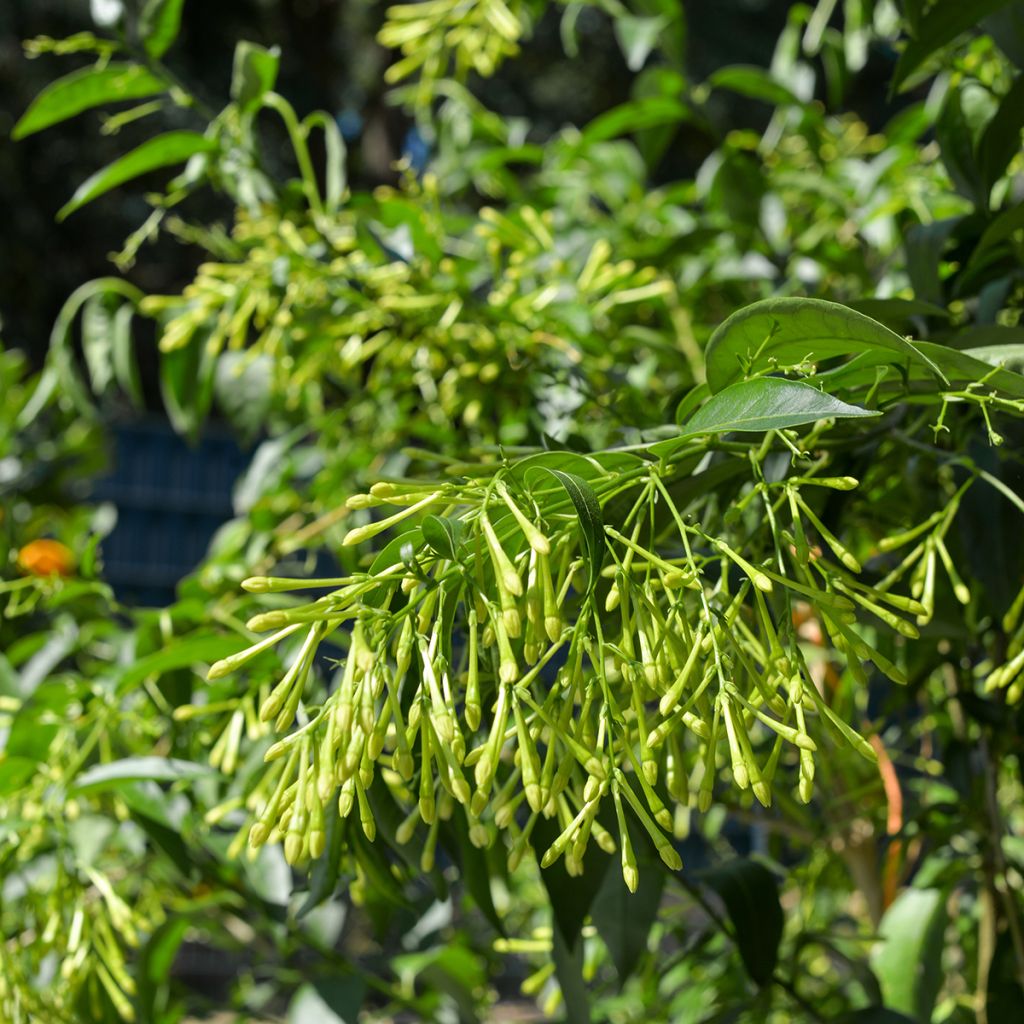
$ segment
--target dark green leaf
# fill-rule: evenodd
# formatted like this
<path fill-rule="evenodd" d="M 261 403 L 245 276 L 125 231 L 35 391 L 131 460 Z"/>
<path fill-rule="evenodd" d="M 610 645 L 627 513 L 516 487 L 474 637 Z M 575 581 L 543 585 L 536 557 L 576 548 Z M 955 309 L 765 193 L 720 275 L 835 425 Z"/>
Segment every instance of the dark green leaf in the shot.
<path fill-rule="evenodd" d="M 917 349 L 902 337 L 871 318 L 839 304 L 817 299 L 780 298 L 763 300 L 734 313 L 714 331 L 706 349 L 707 381 L 713 393 L 752 372 L 775 365 L 792 365 L 879 349 L 893 354 L 901 362 L 919 362 L 934 367 Z"/>
<path fill-rule="evenodd" d="M 596 843 L 590 843 L 584 855 L 582 874 L 575 876 L 568 875 L 563 858 L 541 871 L 541 877 L 550 900 L 554 921 L 554 930 L 559 933 L 569 951 L 581 945 L 578 941 L 583 923 L 592 906 L 612 859 L 598 847 Z M 530 840 L 539 862 L 546 850 L 557 837 L 561 829 L 556 820 L 541 817 L 536 822 Z"/>
<path fill-rule="evenodd" d="M 600 505 L 591 485 L 581 477 L 575 474 L 556 469 L 541 467 L 546 472 L 552 475 L 564 488 L 573 503 L 579 522 L 581 536 L 588 564 L 588 588 L 591 592 L 596 585 L 604 559 L 605 547 L 603 518 Z"/>
<path fill-rule="evenodd" d="M 639 884 L 635 893 L 630 893 L 624 882 L 620 871 L 608 870 L 591 910 L 593 923 L 607 947 L 618 974 L 620 986 L 629 978 L 647 947 L 649 933 L 657 915 L 666 876 L 666 870 L 646 834 L 640 834 L 639 830 L 631 829 L 633 844 L 638 863 Z"/>
<path fill-rule="evenodd" d="M 1004 173 L 1011 160 L 1021 149 L 1021 132 L 1024 127 L 1024 75 L 1018 75 L 1012 86 L 1001 100 L 998 109 L 986 126 L 979 141 L 977 158 L 980 172 L 986 191 L 985 198 L 987 207 L 988 194 Z"/>
<path fill-rule="evenodd" d="M 145 49 L 152 57 L 159 58 L 172 46 L 180 30 L 181 17 L 184 0 L 148 0 L 143 9 L 140 19 L 140 31 Z"/>
<path fill-rule="evenodd" d="M 192 131 L 174 131 L 159 135 L 143 143 L 134 150 L 94 174 L 79 186 L 72 198 L 58 213 L 57 220 L 62 220 L 80 208 L 111 189 L 151 171 L 181 163 L 197 154 L 210 152 L 216 149 L 216 142 Z"/>
<path fill-rule="evenodd" d="M 303 984 L 294 995 L 288 1009 L 287 1024 L 356 1024 L 366 991 L 365 981 L 356 976 L 333 976 L 329 978 L 319 978 Z"/>
<path fill-rule="evenodd" d="M 423 537 L 427 544 L 441 557 L 451 561 L 455 560 L 460 545 L 463 528 L 461 521 L 429 514 L 425 517 L 421 525 Z"/>
<path fill-rule="evenodd" d="M 247 41 L 242 41 L 237 44 L 235 51 L 231 87 L 231 96 L 243 113 L 250 113 L 260 106 L 263 96 L 275 87 L 279 63 L 279 50 L 275 47 L 269 49 Z"/>
<path fill-rule="evenodd" d="M 922 17 L 913 38 L 907 44 L 898 61 L 891 83 L 892 90 L 898 90 L 916 70 L 935 52 L 965 32 L 976 27 L 981 19 L 1007 6 L 1014 0 L 976 0 L 968 5 L 958 0 L 937 0 Z"/>
<path fill-rule="evenodd" d="M 878 930 L 883 940 L 872 950 L 871 963 L 881 986 L 886 1006 L 906 1014 L 921 1024 L 927 1024 L 943 981 L 942 958 L 947 915 L 944 894 L 936 889 L 911 889 L 901 893 L 884 914 Z"/>
<path fill-rule="evenodd" d="M 494 905 L 490 881 L 492 873 L 488 864 L 487 851 L 476 847 L 470 840 L 464 815 L 458 814 L 452 816 L 444 830 L 445 848 L 459 864 L 461 879 L 479 909 L 501 937 L 506 934 L 504 925 Z"/>
<path fill-rule="evenodd" d="M 767 985 L 771 980 L 776 966 L 784 922 L 776 878 L 768 868 L 753 860 L 738 858 L 701 873 L 701 881 L 716 893 L 724 905 L 733 929 L 733 934 L 748 974 L 759 985 Z"/>
<path fill-rule="evenodd" d="M 12 139 L 20 139 L 105 103 L 144 98 L 164 91 L 167 83 L 146 69 L 133 63 L 115 62 L 102 67 L 91 66 L 71 73 L 48 85 L 33 101 L 12 132 Z"/>
<path fill-rule="evenodd" d="M 589 1001 L 583 975 L 583 942 L 577 942 L 573 945 L 568 945 L 560 929 L 554 928 L 552 939 L 552 954 L 555 966 L 555 973 L 561 990 L 567 1024 L 590 1024 Z"/>
<path fill-rule="evenodd" d="M 144 756 L 124 759 L 97 765 L 78 776 L 73 787 L 74 793 L 95 792 L 116 787 L 126 781 L 150 780 L 161 782 L 171 782 L 198 778 L 213 773 L 213 769 L 206 765 L 169 758 L 153 756 Z"/>
<path fill-rule="evenodd" d="M 893 328 L 904 325 L 914 317 L 938 317 L 949 320 L 950 315 L 947 309 L 938 304 L 916 299 L 870 298 L 850 302 L 849 307 L 873 319 Z"/>

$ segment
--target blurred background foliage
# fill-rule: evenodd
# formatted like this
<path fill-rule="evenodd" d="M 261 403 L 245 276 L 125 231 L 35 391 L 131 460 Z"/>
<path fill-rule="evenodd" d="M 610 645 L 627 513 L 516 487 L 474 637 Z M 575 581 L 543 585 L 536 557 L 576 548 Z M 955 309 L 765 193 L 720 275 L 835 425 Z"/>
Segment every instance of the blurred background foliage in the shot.
<path fill-rule="evenodd" d="M 221 1011 L 245 1020 L 481 1020 L 1011 1022 L 1021 1007 L 1020 706 L 974 690 L 975 670 L 1014 655 L 1019 632 L 1009 615 L 1021 583 L 1018 509 L 976 501 L 953 548 L 974 595 L 966 627 L 948 591 L 908 688 L 835 689 L 837 712 L 873 723 L 881 768 L 830 749 L 821 796 L 809 809 L 781 800 L 769 813 L 734 795 L 676 825 L 684 871 L 667 874 L 640 840 L 643 887 L 631 897 L 601 852 L 579 880 L 562 869 L 510 871 L 497 849 L 478 850 L 455 815 L 438 832 L 436 857 L 395 840 L 400 826 L 380 799 L 375 845 L 333 822 L 325 856 L 293 871 L 276 846 L 247 854 L 243 827 L 271 734 L 255 711 L 293 652 L 264 652 L 247 679 L 203 682 L 201 670 L 255 638 L 244 622 L 267 606 L 237 587 L 250 574 L 333 575 L 355 569 L 345 499 L 375 481 L 535 444 L 599 449 L 680 419 L 704 377 L 703 348 L 714 327 L 740 306 L 773 295 L 810 295 L 847 303 L 933 344 L 955 349 L 1021 342 L 1020 5 L 987 3 L 983 28 L 951 3 L 773 2 L 511 5 L 487 22 L 487 4 L 416 6 L 385 17 L 386 5 L 307 1 L 184 5 L 176 43 L 155 58 L 138 19 L 177 5 L 8 1 L 0 15 L 0 127 L 6 137 L 48 81 L 86 63 L 91 45 L 60 59 L 24 39 L 127 32 L 125 59 L 156 70 L 168 91 L 120 126 L 106 107 L 3 146 L 0 196 L 8 213 L 0 297 L 7 351 L 0 353 L 0 533 L 7 554 L 0 594 L 2 952 L 0 1006 L 11 1021 L 171 1021 Z M 85 499 L 111 448 L 103 432 L 165 412 L 175 430 L 194 439 L 226 426 L 249 454 L 226 521 L 162 607 L 139 606 L 106 583 L 101 559 L 116 517 L 110 504 Z M 160 170 L 54 220 L 85 179 L 159 132 L 208 132 L 184 139 L 193 159 L 171 184 Z M 921 522 L 947 494 L 953 471 L 923 458 L 898 465 L 881 494 L 896 526 Z M 997 422 L 1008 443 L 996 453 L 978 419 L 952 412 L 956 443 L 1014 494 L 1021 490 L 1014 421 Z M 314 685 L 329 685 L 341 646 L 317 659 Z M 299 117 L 326 110 L 309 128 L 309 173 L 303 174 Z M 444 34 L 448 14 L 469 34 Z"/>

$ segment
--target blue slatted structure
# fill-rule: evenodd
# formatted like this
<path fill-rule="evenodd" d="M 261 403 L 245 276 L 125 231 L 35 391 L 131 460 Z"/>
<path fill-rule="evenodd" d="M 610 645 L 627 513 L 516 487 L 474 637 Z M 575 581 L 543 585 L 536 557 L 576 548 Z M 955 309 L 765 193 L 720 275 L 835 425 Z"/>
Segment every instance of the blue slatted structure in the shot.
<path fill-rule="evenodd" d="M 104 575 L 121 601 L 131 605 L 163 605 L 173 601 L 176 582 L 200 562 L 215 531 L 232 515 L 231 493 L 236 480 L 250 460 L 228 432 L 208 428 L 199 442 L 192 446 L 175 434 L 165 422 L 142 420 L 112 425 L 113 451 L 110 473 L 96 482 L 92 497 L 95 502 L 106 501 L 116 505 L 118 516 L 114 530 L 103 542 Z"/>

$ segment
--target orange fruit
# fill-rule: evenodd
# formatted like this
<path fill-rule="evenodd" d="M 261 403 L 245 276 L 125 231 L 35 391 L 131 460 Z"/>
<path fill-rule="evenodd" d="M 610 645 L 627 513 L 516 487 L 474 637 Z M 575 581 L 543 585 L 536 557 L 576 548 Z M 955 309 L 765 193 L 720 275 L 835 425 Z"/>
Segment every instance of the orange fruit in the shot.
<path fill-rule="evenodd" d="M 18 564 L 22 571 L 35 576 L 70 575 L 74 568 L 74 556 L 70 549 L 59 541 L 44 538 L 32 541 L 22 547 L 18 554 Z"/>

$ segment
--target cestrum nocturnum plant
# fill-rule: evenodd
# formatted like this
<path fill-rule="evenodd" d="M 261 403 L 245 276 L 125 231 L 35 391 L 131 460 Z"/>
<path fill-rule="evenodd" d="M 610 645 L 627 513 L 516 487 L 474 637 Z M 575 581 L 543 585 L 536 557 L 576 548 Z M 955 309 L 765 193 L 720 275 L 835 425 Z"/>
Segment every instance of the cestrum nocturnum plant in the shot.
<path fill-rule="evenodd" d="M 873 522 L 863 505 L 876 490 L 892 486 L 885 461 L 870 457 L 880 444 L 924 445 L 952 407 L 980 410 L 991 434 L 991 410 L 1019 413 L 1024 377 L 977 358 L 906 340 L 870 318 L 830 303 L 796 299 L 761 302 L 734 315 L 714 334 L 707 351 L 707 381 L 681 403 L 684 425 L 655 440 L 590 455 L 560 450 L 446 466 L 436 479 L 383 480 L 347 503 L 367 520 L 349 531 L 344 544 L 361 545 L 387 532 L 395 534 L 360 571 L 338 579 L 250 578 L 242 585 L 251 593 L 271 595 L 327 590 L 313 601 L 283 604 L 253 616 L 247 628 L 267 637 L 212 666 L 211 681 L 243 670 L 257 655 L 278 645 L 297 644 L 283 676 L 235 711 L 215 750 L 219 762 L 234 761 L 244 722 L 279 733 L 244 801 L 251 815 L 237 842 L 282 842 L 291 864 L 323 854 L 328 815 L 353 820 L 371 841 L 377 832 L 373 803 L 382 788 L 401 809 L 400 843 L 424 828 L 421 861 L 429 869 L 441 820 L 464 814 L 472 843 L 486 847 L 502 837 L 513 869 L 528 850 L 539 817 L 557 820 L 559 834 L 539 855 L 543 867 L 560 858 L 576 873 L 591 840 L 620 858 L 625 883 L 634 890 L 639 876 L 627 818 L 636 818 L 669 868 L 681 863 L 672 838 L 684 834 L 690 809 L 708 810 L 720 778 L 767 806 L 793 782 L 800 801 L 812 800 L 816 752 L 829 743 L 844 743 L 873 760 L 873 746 L 832 706 L 837 692 L 866 691 L 871 671 L 906 683 L 902 654 L 934 614 L 938 592 L 947 582 L 958 602 L 971 601 L 945 541 L 965 491 L 989 475 L 958 457 L 959 474 L 938 466 L 939 507 L 921 522 Z M 347 635 L 347 653 L 326 696 L 311 685 L 317 648 L 333 634 Z M 1014 685 L 1023 656 L 1017 656 L 989 677 L 990 685 Z M 853 358 L 815 377 L 814 366 L 839 355 Z M 861 398 L 855 406 L 820 388 L 829 379 L 832 390 Z M 201 705 L 178 709 L 182 717 L 204 713 Z M 809 378 L 768 375 L 789 368 Z"/>

